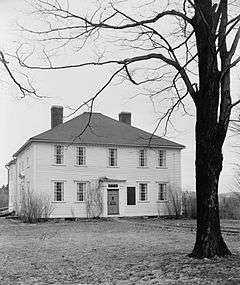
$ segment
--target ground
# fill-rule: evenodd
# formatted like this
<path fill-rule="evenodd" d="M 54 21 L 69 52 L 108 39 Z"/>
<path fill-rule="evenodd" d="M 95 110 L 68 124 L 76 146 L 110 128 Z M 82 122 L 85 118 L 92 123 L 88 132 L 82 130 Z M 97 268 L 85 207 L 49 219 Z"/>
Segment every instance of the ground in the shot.
<path fill-rule="evenodd" d="M 198 260 L 187 257 L 193 246 L 195 238 L 194 221 L 182 220 L 159 220 L 155 219 L 147 220 L 142 219 L 116 220 L 68 221 L 53 221 L 37 224 L 25 224 L 15 220 L 0 218 L 0 285 L 13 284 L 116 284 L 122 285 L 129 284 L 240 284 L 240 221 L 222 221 L 225 230 L 224 237 L 233 255 L 227 259 L 219 258 Z"/>

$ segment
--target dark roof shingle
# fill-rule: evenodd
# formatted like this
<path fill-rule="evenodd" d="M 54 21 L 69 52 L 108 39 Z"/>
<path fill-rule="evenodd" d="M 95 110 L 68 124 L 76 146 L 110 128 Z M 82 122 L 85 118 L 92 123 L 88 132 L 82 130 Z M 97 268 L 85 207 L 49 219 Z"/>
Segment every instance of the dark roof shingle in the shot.
<path fill-rule="evenodd" d="M 69 143 L 95 144 L 104 145 L 138 146 L 145 147 L 145 146 L 156 147 L 162 147 L 160 146 L 175 148 L 184 148 L 184 146 L 182 145 L 168 140 L 154 135 L 150 141 L 152 134 L 122 122 L 115 120 L 100 113 L 92 113 L 90 125 L 79 138 L 78 137 L 86 126 L 89 120 L 90 113 L 84 111 L 84 113 L 64 123 L 59 125 L 54 128 L 35 136 L 30 139 L 32 141 L 39 141 Z"/>

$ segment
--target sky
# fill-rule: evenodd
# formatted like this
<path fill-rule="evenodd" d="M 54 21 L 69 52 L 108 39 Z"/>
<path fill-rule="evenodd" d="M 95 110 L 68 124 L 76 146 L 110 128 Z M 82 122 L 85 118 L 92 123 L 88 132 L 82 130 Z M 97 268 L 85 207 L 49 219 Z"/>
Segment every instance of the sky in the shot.
<path fill-rule="evenodd" d="M 1 136 L 0 145 L 0 184 L 7 184 L 7 171 L 5 167 L 6 163 L 11 160 L 12 154 L 16 152 L 29 138 L 42 132 L 50 128 L 50 109 L 52 105 L 73 106 L 77 106 L 96 92 L 108 79 L 108 73 L 102 68 L 86 68 L 60 71 L 49 71 L 33 72 L 31 75 L 34 82 L 42 94 L 52 98 L 44 100 L 38 100 L 27 97 L 20 100 L 18 91 L 6 75 L 0 77 L 5 79 L 0 81 L 0 129 Z M 99 112 L 118 120 L 118 114 L 122 111 L 127 111 L 132 113 L 132 125 L 147 131 L 152 132 L 155 128 L 158 116 L 154 111 L 154 108 L 149 98 L 145 96 L 136 96 L 138 91 L 129 84 L 113 84 L 97 99 L 94 109 L 95 112 Z M 182 182 L 184 189 L 190 190 L 194 190 L 195 179 L 194 168 L 194 162 L 195 158 L 194 153 L 194 131 L 195 117 L 175 115 L 175 127 L 176 131 L 172 130 L 166 138 L 187 146 L 182 152 Z M 20 33 L 16 31 L 15 22 L 21 20 L 22 14 L 18 11 L 26 9 L 23 0 L 0 0 L 0 48 L 6 51 L 12 50 L 15 45 L 14 41 L 19 37 Z M 231 187 L 234 177 L 234 162 L 236 162 L 236 155 L 232 146 L 233 142 L 228 138 L 224 147 L 224 166 L 221 177 L 220 192 L 228 191 Z M 237 69 L 233 75 L 232 86 L 235 94 L 240 88 L 239 69 Z M 64 108 L 64 114 L 66 117 L 69 113 L 68 108 Z M 4 74 L 4 70 L 0 66 L 0 74 Z M 156 134 L 162 135 L 162 130 L 158 130 Z M 194 116 L 194 108 L 192 104 L 192 113 Z M 83 109 L 79 114 L 87 109 Z"/>

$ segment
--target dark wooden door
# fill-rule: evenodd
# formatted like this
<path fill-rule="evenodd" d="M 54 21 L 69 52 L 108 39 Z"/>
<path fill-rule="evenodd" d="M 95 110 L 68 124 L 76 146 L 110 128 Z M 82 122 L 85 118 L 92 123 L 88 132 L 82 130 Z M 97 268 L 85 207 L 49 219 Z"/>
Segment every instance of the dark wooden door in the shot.
<path fill-rule="evenodd" d="M 108 215 L 120 214 L 119 213 L 119 190 L 117 189 L 108 189 L 108 202 L 107 200 L 108 208 Z"/>

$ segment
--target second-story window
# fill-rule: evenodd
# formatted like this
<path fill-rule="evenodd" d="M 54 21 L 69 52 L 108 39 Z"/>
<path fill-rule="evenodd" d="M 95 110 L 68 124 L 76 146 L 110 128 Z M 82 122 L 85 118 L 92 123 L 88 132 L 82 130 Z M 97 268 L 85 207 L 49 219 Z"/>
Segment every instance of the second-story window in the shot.
<path fill-rule="evenodd" d="M 64 162 L 64 146 L 60 145 L 55 145 L 54 148 L 54 163 L 57 164 L 63 164 Z"/>
<path fill-rule="evenodd" d="M 117 166 L 117 149 L 115 148 L 110 148 L 109 151 L 109 155 L 108 160 L 109 166 Z"/>
<path fill-rule="evenodd" d="M 147 154 L 146 149 L 140 149 L 139 152 L 139 166 L 142 167 L 147 166 Z"/>
<path fill-rule="evenodd" d="M 76 165 L 86 165 L 86 148 L 84 147 L 77 147 L 76 150 Z"/>
<path fill-rule="evenodd" d="M 158 150 L 158 167 L 166 167 L 166 150 Z"/>
<path fill-rule="evenodd" d="M 30 165 L 29 160 L 29 156 L 27 156 L 26 161 L 26 167 L 29 167 Z"/>

